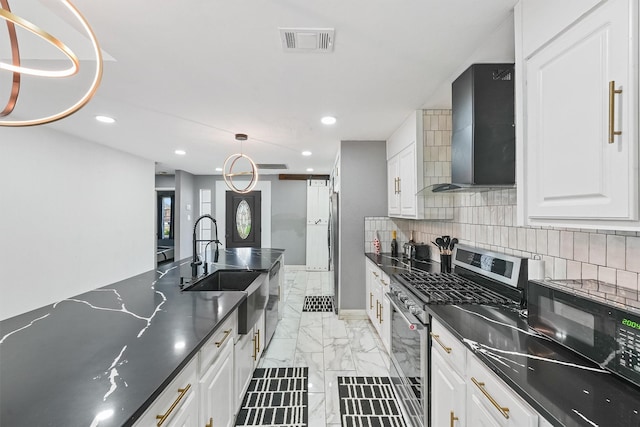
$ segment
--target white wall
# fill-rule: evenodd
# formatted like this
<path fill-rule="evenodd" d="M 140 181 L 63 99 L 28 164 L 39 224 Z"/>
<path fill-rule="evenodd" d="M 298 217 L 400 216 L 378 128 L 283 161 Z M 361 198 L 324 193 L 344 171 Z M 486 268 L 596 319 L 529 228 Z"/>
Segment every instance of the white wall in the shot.
<path fill-rule="evenodd" d="M 27 128 L 0 128 L 0 251 L 0 319 L 4 319 L 98 287 L 109 284 L 154 268 L 154 162 L 91 143 L 42 127 Z"/>

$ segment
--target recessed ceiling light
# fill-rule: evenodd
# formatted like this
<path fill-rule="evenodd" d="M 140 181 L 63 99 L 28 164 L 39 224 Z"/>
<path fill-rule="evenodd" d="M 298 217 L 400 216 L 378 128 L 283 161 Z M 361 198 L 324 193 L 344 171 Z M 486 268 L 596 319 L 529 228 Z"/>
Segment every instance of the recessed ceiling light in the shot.
<path fill-rule="evenodd" d="M 114 118 L 107 116 L 102 115 L 98 115 L 94 117 L 97 121 L 110 124 L 115 123 L 116 120 Z"/>
<path fill-rule="evenodd" d="M 306 171 L 308 172 L 312 172 L 315 170 L 312 168 L 307 168 Z"/>
<path fill-rule="evenodd" d="M 223 170 L 221 167 L 217 167 L 216 169 L 215 167 L 215 171 L 220 172 Z"/>
<path fill-rule="evenodd" d="M 177 155 L 186 155 L 186 151 L 182 150 L 175 150 L 175 152 L 173 152 Z"/>
<path fill-rule="evenodd" d="M 322 117 L 321 122 L 326 125 L 332 125 L 336 123 L 336 118 L 332 116 L 324 116 L 326 117 Z"/>
<path fill-rule="evenodd" d="M 311 156 L 312 154 L 312 152 L 310 151 L 303 151 L 301 154 L 304 156 Z"/>

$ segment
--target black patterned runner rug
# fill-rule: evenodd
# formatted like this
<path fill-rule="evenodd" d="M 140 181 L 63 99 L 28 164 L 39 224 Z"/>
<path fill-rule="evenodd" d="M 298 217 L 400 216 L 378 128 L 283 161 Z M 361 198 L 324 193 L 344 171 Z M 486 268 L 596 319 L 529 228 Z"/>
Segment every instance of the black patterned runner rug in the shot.
<path fill-rule="evenodd" d="M 338 387 L 340 402 L 341 425 L 344 427 L 407 427 L 396 400 L 392 385 L 387 377 L 338 377 Z"/>
<path fill-rule="evenodd" d="M 298 368 L 260 368 L 255 370 L 236 420 L 236 426 L 273 426 L 306 427 L 308 423 L 308 368 L 303 366 Z"/>

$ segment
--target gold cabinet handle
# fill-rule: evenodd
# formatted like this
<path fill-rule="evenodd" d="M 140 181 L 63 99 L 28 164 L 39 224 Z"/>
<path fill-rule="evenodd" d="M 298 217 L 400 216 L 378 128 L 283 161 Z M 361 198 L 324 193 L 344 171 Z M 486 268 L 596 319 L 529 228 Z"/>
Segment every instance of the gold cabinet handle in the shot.
<path fill-rule="evenodd" d="M 389 284 L 383 279 L 380 279 L 381 283 L 386 286 Z"/>
<path fill-rule="evenodd" d="M 401 179 L 402 178 L 398 177 L 398 194 L 402 193 L 401 192 Z"/>
<path fill-rule="evenodd" d="M 206 427 L 213 427 L 213 418 L 210 418 L 209 422 L 204 426 Z"/>
<path fill-rule="evenodd" d="M 454 422 L 459 420 L 459 418 L 454 415 L 454 411 L 451 411 L 450 414 L 450 427 L 454 427 Z"/>
<path fill-rule="evenodd" d="M 258 328 L 257 335 L 257 347 L 259 353 L 261 347 L 260 344 L 260 331 Z"/>
<path fill-rule="evenodd" d="M 432 332 L 430 332 L 431 337 L 444 349 L 446 353 L 450 354 L 452 352 L 452 348 L 450 347 L 445 346 L 441 340 L 440 341 L 440 336 Z"/>
<path fill-rule="evenodd" d="M 622 89 L 615 90 L 615 81 L 610 81 L 609 84 L 609 138 L 608 140 L 609 144 L 614 144 L 614 135 L 621 135 L 623 131 L 614 131 L 615 111 L 615 94 L 622 94 Z"/>
<path fill-rule="evenodd" d="M 370 310 L 372 310 L 373 309 L 372 300 L 373 295 L 371 291 L 370 294 Z"/>
<path fill-rule="evenodd" d="M 507 419 L 509 419 L 509 408 L 500 406 L 497 401 L 493 398 L 485 388 L 485 382 L 479 382 L 475 377 L 471 377 L 472 381 L 482 392 L 485 396 L 503 416 Z"/>
<path fill-rule="evenodd" d="M 192 384 L 188 384 L 185 388 L 179 388 L 178 391 L 179 395 L 170 407 L 165 414 L 155 416 L 158 421 L 157 423 L 157 427 L 160 427 L 166 420 L 170 415 L 186 394 L 189 390 Z"/>
<path fill-rule="evenodd" d="M 224 333 L 225 334 L 222 339 L 218 342 L 215 342 L 215 345 L 218 347 L 216 348 L 220 348 L 227 338 L 228 338 L 232 331 L 232 329 L 228 329 L 230 330 L 225 330 Z"/>
<path fill-rule="evenodd" d="M 381 302 L 379 305 L 380 309 L 379 318 L 379 323 L 382 324 L 383 322 L 383 306 Z"/>
<path fill-rule="evenodd" d="M 252 357 L 255 362 L 257 359 L 257 352 L 256 341 L 256 337 L 254 333 L 254 336 L 252 340 L 253 344 L 253 353 Z"/>
<path fill-rule="evenodd" d="M 373 274 L 376 278 L 380 276 L 375 272 L 372 272 Z"/>

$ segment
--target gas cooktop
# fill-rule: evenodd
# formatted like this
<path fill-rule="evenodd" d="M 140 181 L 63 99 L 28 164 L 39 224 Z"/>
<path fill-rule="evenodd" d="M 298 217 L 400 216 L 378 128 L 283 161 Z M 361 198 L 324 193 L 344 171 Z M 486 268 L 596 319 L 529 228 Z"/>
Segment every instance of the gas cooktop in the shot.
<path fill-rule="evenodd" d="M 514 301 L 470 280 L 453 273 L 430 274 L 422 273 L 406 272 L 398 275 L 407 288 L 418 297 L 426 304 L 472 304 L 495 305 L 509 305 L 514 303 Z"/>

